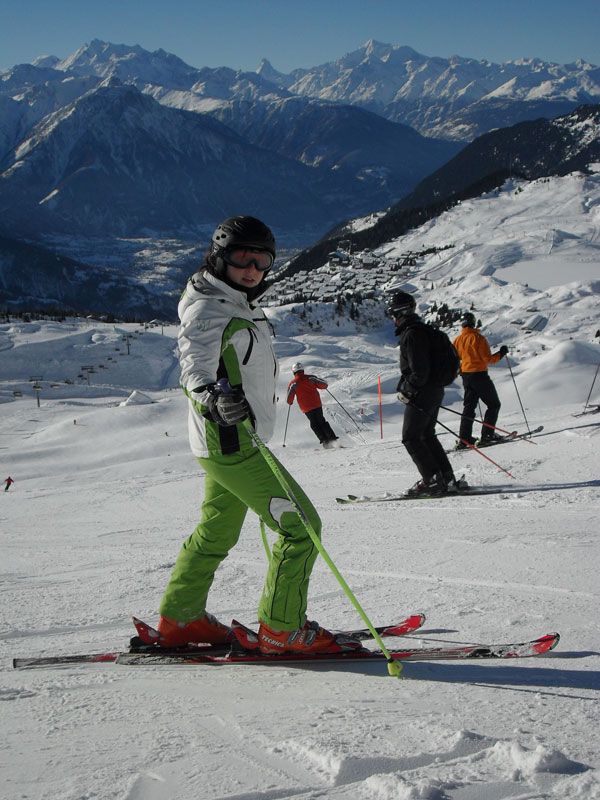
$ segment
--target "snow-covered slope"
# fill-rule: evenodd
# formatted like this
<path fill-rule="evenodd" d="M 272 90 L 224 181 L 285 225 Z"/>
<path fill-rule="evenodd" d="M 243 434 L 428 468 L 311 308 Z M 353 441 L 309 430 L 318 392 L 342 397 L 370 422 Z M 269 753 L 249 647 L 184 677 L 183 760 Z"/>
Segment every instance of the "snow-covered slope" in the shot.
<path fill-rule="evenodd" d="M 287 406 L 281 401 L 273 450 L 305 487 L 323 517 L 325 546 L 369 613 L 379 623 L 418 609 L 429 617 L 416 642 L 516 640 L 558 629 L 563 641 L 550 658 L 510 663 L 415 663 L 407 665 L 403 682 L 388 678 L 384 667 L 134 669 L 104 665 L 29 672 L 11 671 L 12 656 L 109 650 L 127 645 L 132 612 L 155 621 L 157 604 L 181 543 L 196 524 L 202 478 L 187 445 L 185 397 L 176 389 L 175 328 L 149 329 L 72 321 L 63 324 L 10 322 L 0 325 L 0 439 L 2 474 L 16 480 L 8 492 L 0 492 L 3 554 L 0 683 L 0 723 L 4 744 L 2 798 L 182 800 L 321 796 L 337 800 L 532 798 L 593 800 L 600 797 L 600 746 L 597 721 L 598 573 L 599 416 L 572 418 L 583 406 L 593 376 L 598 348 L 582 341 L 555 342 L 543 357 L 514 353 L 512 363 L 530 424 L 545 424 L 544 436 L 487 452 L 516 476 L 513 481 L 475 453 L 452 457 L 455 469 L 473 483 L 498 486 L 495 496 L 351 507 L 336 506 L 335 495 L 401 490 L 414 481 L 416 473 L 400 442 L 402 407 L 395 398 L 397 356 L 389 323 L 369 335 L 340 330 L 324 318 L 322 334 L 294 334 L 289 309 L 271 309 L 282 370 L 278 395 L 282 398 L 294 359 L 329 379 L 331 393 L 360 424 L 360 433 L 330 395 L 325 394 L 326 412 L 346 449 L 320 451 L 303 415 L 292 408 L 283 449 Z M 217 574 L 209 608 L 222 618 L 253 622 L 266 565 L 256 518 L 249 514 L 239 543 Z M 309 613 L 326 625 L 355 626 L 360 621 L 322 561 L 317 562 L 311 584 Z M 493 370 L 503 403 L 500 425 L 523 430 L 524 420 L 506 366 Z M 383 384 L 383 439 L 377 409 L 377 376 Z M 43 377 L 39 409 L 28 378 Z M 460 409 L 458 385 L 446 392 L 446 404 Z M 135 389 L 155 402 L 125 402 Z M 457 417 L 444 411 L 441 421 L 455 428 Z"/>
<path fill-rule="evenodd" d="M 445 304 L 458 311 L 473 308 L 494 341 L 539 354 L 554 337 L 561 342 L 571 337 L 594 341 L 600 322 L 600 170 L 589 175 L 575 173 L 559 178 L 507 182 L 502 189 L 462 203 L 434 219 L 372 251 L 340 256 L 348 263 L 339 265 L 340 252 L 321 268 L 296 273 L 277 282 L 266 298 L 275 303 L 297 299 L 295 318 L 303 331 L 319 323 L 319 303 L 324 300 L 344 301 L 343 317 L 334 317 L 342 327 L 355 324 L 348 319 L 352 302 L 359 311 L 358 326 L 370 327 L 373 313 L 381 317 L 383 304 L 377 298 L 392 286 L 403 286 L 416 293 L 422 311 L 435 320 L 435 308 Z M 369 220 L 355 220 L 354 227 L 358 230 L 369 225 Z"/>
<path fill-rule="evenodd" d="M 424 306 L 445 303 L 452 307 L 465 308 L 472 304 L 488 329 L 501 337 L 543 341 L 546 336 L 592 339 L 599 326 L 600 274 L 600 171 L 588 176 L 577 173 L 563 177 L 527 182 L 510 182 L 500 191 L 461 204 L 421 227 L 378 250 L 375 254 L 393 258 L 408 250 L 439 249 L 436 253 L 424 257 L 407 278 L 415 287 Z"/>

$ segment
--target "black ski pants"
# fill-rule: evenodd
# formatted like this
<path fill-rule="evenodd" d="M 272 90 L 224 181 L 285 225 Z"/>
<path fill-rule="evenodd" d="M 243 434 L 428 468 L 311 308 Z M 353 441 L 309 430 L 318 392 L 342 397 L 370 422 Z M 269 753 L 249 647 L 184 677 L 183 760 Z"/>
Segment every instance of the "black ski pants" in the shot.
<path fill-rule="evenodd" d="M 477 404 L 481 400 L 486 406 L 484 421 L 490 425 L 495 426 L 501 405 L 495 386 L 487 371 L 463 373 L 462 378 L 464 390 L 463 413 L 461 420 L 459 435 L 463 439 L 471 440 L 473 425 Z M 492 429 L 482 425 L 482 438 L 488 437 L 493 433 Z"/>
<path fill-rule="evenodd" d="M 321 443 L 337 439 L 338 438 L 327 421 L 324 416 L 322 407 L 317 408 L 304 413 L 309 421 L 311 428 Z"/>
<path fill-rule="evenodd" d="M 423 480 L 427 482 L 437 473 L 441 474 L 446 481 L 452 480 L 454 476 L 453 469 L 436 434 L 435 428 L 439 409 L 443 399 L 444 387 L 431 386 L 421 389 L 415 398 L 405 407 L 402 435 L 402 441 L 408 453 L 415 464 Z"/>

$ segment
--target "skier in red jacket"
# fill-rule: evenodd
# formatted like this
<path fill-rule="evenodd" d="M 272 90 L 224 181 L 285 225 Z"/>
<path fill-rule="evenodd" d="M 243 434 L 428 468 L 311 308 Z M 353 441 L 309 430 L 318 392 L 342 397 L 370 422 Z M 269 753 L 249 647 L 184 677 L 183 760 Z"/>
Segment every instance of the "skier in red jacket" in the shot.
<path fill-rule="evenodd" d="M 14 481 L 9 475 L 5 481 L 4 480 L 5 487 L 4 492 L 8 491 L 12 483 L 14 483 Z"/>
<path fill-rule="evenodd" d="M 288 383 L 287 398 L 287 403 L 291 406 L 296 398 L 301 411 L 305 414 L 309 421 L 311 428 L 325 449 L 332 447 L 332 443 L 338 439 L 331 427 L 324 416 L 319 391 L 327 388 L 328 384 L 314 375 L 306 375 L 302 364 L 298 362 L 291 367 L 295 377 Z"/>

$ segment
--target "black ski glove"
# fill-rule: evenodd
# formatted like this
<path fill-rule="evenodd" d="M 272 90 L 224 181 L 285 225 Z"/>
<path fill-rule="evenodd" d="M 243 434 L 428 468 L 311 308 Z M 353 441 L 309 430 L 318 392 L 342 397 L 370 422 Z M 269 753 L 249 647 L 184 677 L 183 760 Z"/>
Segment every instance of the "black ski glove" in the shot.
<path fill-rule="evenodd" d="M 232 388 L 228 387 L 230 391 L 223 391 L 224 387 L 217 384 L 202 387 L 210 393 L 206 403 L 211 417 L 214 422 L 223 427 L 228 427 L 233 426 L 250 416 L 251 409 L 241 387 Z"/>
<path fill-rule="evenodd" d="M 402 403 L 409 404 L 416 397 L 417 393 L 410 385 L 406 380 L 401 378 L 397 386 L 398 398 Z"/>
<path fill-rule="evenodd" d="M 502 357 L 503 357 L 508 354 L 508 347 L 504 345 L 503 345 L 499 348 L 499 352 Z"/>

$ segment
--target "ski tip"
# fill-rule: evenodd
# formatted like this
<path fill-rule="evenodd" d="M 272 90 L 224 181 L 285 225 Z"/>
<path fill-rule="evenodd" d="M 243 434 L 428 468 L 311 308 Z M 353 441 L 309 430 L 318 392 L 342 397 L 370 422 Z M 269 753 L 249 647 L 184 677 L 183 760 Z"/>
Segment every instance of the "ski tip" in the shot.
<path fill-rule="evenodd" d="M 395 625 L 389 626 L 381 631 L 381 636 L 402 636 L 414 632 L 422 627 L 426 619 L 425 613 L 417 613 L 408 617 L 399 624 Z"/>
<path fill-rule="evenodd" d="M 540 637 L 533 643 L 535 653 L 540 654 L 548 652 L 554 649 L 558 644 L 560 640 L 560 634 L 557 632 L 553 632 Z"/>
<path fill-rule="evenodd" d="M 132 620 L 138 634 L 138 636 L 144 644 L 151 644 L 155 643 L 160 639 L 160 635 L 158 631 L 133 615 Z"/>

